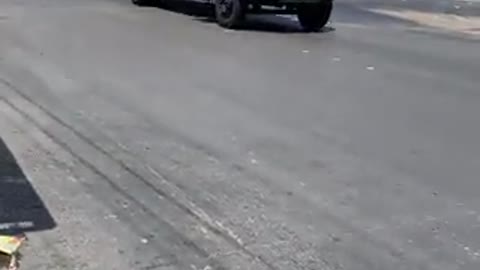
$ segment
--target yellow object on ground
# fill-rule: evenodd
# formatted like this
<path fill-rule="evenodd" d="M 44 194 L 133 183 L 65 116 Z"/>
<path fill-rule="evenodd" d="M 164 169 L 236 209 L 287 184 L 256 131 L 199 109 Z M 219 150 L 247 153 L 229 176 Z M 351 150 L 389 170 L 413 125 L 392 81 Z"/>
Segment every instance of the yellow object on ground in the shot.
<path fill-rule="evenodd" d="M 9 255 L 11 255 L 17 252 L 17 251 L 25 240 L 26 239 L 24 235 L 10 236 L 4 236 L 0 235 L 0 252 Z"/>

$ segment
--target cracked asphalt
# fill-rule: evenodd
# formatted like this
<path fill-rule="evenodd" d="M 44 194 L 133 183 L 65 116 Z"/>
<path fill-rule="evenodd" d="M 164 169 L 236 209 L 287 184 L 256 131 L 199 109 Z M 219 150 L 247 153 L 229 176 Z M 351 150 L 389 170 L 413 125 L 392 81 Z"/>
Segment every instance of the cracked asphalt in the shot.
<path fill-rule="evenodd" d="M 302 34 L 292 17 L 253 16 L 239 31 L 225 31 L 208 18 L 208 7 L 183 3 L 161 7 L 136 7 L 126 0 L 0 0 L 0 230 L 26 230 L 29 240 L 21 251 L 20 269 L 214 270 L 219 269 L 264 270 L 385 270 L 418 269 L 427 270 L 480 269 L 480 87 L 480 60 L 478 36 L 440 25 L 375 13 L 372 9 L 406 10 L 460 16 L 468 23 L 477 16 L 478 1 L 363 1 L 338 0 L 331 24 L 322 33 Z"/>

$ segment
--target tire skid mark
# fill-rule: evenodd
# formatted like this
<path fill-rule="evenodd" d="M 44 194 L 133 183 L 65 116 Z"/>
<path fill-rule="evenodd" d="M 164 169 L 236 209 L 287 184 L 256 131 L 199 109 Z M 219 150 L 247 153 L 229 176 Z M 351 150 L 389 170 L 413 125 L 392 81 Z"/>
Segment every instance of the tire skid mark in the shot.
<path fill-rule="evenodd" d="M 243 252 L 244 254 L 267 267 L 270 270 L 276 270 L 276 267 L 261 256 L 256 254 L 248 249 L 236 235 L 233 231 L 212 218 L 208 214 L 186 198 L 185 194 L 171 183 L 155 169 L 152 173 L 173 193 L 168 193 L 154 185 L 138 172 L 123 161 L 113 156 L 111 153 L 100 146 L 92 140 L 36 102 L 13 84 L 0 76 L 0 82 L 13 91 L 23 99 L 41 111 L 50 118 L 69 131 L 82 141 L 118 165 L 124 170 L 159 195 L 165 198 L 181 210 L 199 222 L 214 234 L 221 238 L 237 249 Z M 153 216 L 157 216 L 149 208 L 132 196 L 127 193 L 105 174 L 96 167 L 90 162 L 77 154 L 68 145 L 57 138 L 39 123 L 31 116 L 16 106 L 6 99 L 2 99 L 20 114 L 31 122 L 48 137 L 56 143 L 80 162 L 86 167 L 106 181 L 115 191 L 121 194 L 141 207 L 143 211 Z M 206 257 L 210 257 L 206 252 L 190 240 L 196 251 Z M 122 147 L 121 151 L 126 151 Z"/>
<path fill-rule="evenodd" d="M 164 220 L 159 217 L 143 203 L 136 199 L 136 198 L 129 194 L 122 188 L 116 184 L 114 180 L 113 180 L 97 168 L 91 163 L 75 153 L 71 148 L 60 140 L 59 140 L 47 130 L 42 127 L 39 123 L 15 105 L 4 98 L 0 97 L 0 101 L 9 106 L 13 110 L 28 121 L 34 124 L 34 126 L 40 130 L 46 137 L 58 145 L 75 159 L 82 165 L 97 175 L 107 183 L 109 187 L 122 196 L 122 197 L 138 206 L 140 210 L 147 214 L 152 218 L 166 226 L 171 232 L 175 233 L 175 236 L 179 238 L 184 245 L 193 249 L 195 253 L 208 260 L 212 260 L 210 254 L 200 247 L 192 240 L 186 237 L 180 232 L 173 227 L 170 223 Z M 50 159 L 62 168 L 67 168 L 71 174 L 73 173 L 70 165 L 53 157 L 53 153 L 46 149 L 42 149 L 50 156 Z M 221 270 L 225 269 L 220 263 L 215 261 L 212 264 L 216 266 Z M 133 220 L 128 222 L 134 227 L 135 223 Z M 144 234 L 145 232 L 137 229 L 137 233 Z M 87 188 L 91 190 L 92 188 L 89 183 Z M 122 215 L 125 219 L 128 216 Z"/>

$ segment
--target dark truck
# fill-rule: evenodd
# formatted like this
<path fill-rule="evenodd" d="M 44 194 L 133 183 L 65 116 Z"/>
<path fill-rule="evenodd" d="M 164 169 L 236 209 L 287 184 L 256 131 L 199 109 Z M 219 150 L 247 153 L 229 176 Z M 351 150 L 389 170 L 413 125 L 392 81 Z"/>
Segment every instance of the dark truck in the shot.
<path fill-rule="evenodd" d="M 293 14 L 297 15 L 299 23 L 305 31 L 310 32 L 318 31 L 326 25 L 332 12 L 333 4 L 333 0 L 193 0 L 195 1 L 213 5 L 215 13 L 215 17 L 219 25 L 226 28 L 235 28 L 239 26 L 245 18 L 245 15 L 249 13 L 260 14 Z M 150 5 L 157 1 L 169 1 L 167 0 L 131 0 L 135 5 Z"/>

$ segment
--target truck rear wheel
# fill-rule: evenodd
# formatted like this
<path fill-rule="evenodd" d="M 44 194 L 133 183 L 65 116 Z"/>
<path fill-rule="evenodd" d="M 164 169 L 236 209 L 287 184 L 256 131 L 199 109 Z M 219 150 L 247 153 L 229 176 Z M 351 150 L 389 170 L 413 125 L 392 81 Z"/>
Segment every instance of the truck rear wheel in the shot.
<path fill-rule="evenodd" d="M 243 20 L 244 20 L 247 6 L 245 0 L 215 0 L 215 16 L 218 24 L 223 27 L 228 28 L 234 28 L 238 27 Z"/>
<path fill-rule="evenodd" d="M 297 7 L 297 16 L 300 23 L 304 31 L 311 32 L 316 32 L 322 29 L 328 22 L 332 13 L 333 5 L 332 1 L 325 1 L 324 3 L 310 4 L 302 4 Z"/>

